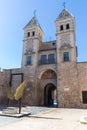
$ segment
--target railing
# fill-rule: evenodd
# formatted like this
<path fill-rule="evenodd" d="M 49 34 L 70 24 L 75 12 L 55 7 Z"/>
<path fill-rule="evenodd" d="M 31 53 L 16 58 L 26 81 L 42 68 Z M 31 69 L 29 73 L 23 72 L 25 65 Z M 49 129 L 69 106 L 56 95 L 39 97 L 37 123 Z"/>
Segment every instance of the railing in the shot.
<path fill-rule="evenodd" d="M 48 64 L 55 64 L 56 63 L 55 59 L 51 59 L 53 60 L 39 60 L 39 65 Z"/>

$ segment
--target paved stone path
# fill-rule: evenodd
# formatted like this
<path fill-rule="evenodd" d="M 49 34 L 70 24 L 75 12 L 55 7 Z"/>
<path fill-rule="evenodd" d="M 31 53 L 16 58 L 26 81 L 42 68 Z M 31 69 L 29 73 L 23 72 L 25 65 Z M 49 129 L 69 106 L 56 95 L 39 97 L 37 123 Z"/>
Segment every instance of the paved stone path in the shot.
<path fill-rule="evenodd" d="M 30 112 L 31 114 L 32 115 L 42 112 L 49 110 L 51 108 L 43 107 L 36 107 L 32 106 L 34 107 L 26 106 L 28 107 L 22 107 L 21 112 Z M 0 126 L 5 125 L 9 123 L 11 123 L 17 120 L 20 120 L 17 118 L 4 116 L 0 116 Z M 2 106 L 0 106 L 0 107 L 2 111 L 4 107 Z"/>
<path fill-rule="evenodd" d="M 21 130 L 19 129 L 24 130 L 24 129 L 27 130 L 36 130 L 34 129 L 41 130 L 87 130 L 87 124 L 84 124 L 80 123 L 80 118 L 85 115 L 86 117 L 87 113 L 87 110 L 85 109 L 71 109 L 55 108 L 46 108 L 30 107 L 26 107 L 26 110 L 30 110 L 32 111 L 32 115 L 25 117 L 17 119 L 11 122 L 10 120 L 5 126 L 5 124 L 0 126 L 0 129 L 3 130 L 7 130 L 5 129 L 12 130 Z M 25 111 L 25 108 L 23 108 L 23 111 Z"/>
<path fill-rule="evenodd" d="M 44 107 L 38 107 L 34 106 L 32 107 L 28 106 L 26 107 L 22 107 L 22 111 L 25 112 L 23 111 L 28 112 L 30 112 L 32 116 L 33 115 L 36 114 L 40 112 L 48 111 L 49 110 L 54 108 Z"/>
<path fill-rule="evenodd" d="M 7 123 L 11 123 L 19 119 L 10 117 L 0 116 L 0 117 L 0 126 L 3 126 L 9 124 Z"/>

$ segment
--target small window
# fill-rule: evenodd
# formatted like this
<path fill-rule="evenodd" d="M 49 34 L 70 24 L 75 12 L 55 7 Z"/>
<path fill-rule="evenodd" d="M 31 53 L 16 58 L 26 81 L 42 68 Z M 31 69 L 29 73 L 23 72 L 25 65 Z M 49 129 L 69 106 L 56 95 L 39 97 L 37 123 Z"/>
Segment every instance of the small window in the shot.
<path fill-rule="evenodd" d="M 32 34 L 32 36 L 35 36 L 35 31 L 33 31 Z"/>
<path fill-rule="evenodd" d="M 41 64 L 46 64 L 47 62 L 47 56 L 45 55 L 41 55 Z"/>
<path fill-rule="evenodd" d="M 48 57 L 48 63 L 55 63 L 55 59 L 54 54 L 49 54 Z"/>
<path fill-rule="evenodd" d="M 29 33 L 28 31 L 27 36 L 30 37 L 30 32 Z"/>
<path fill-rule="evenodd" d="M 60 26 L 60 31 L 64 30 L 63 29 L 63 25 Z"/>
<path fill-rule="evenodd" d="M 66 24 L 66 29 L 70 29 L 70 28 L 69 24 Z"/>
<path fill-rule="evenodd" d="M 55 45 L 54 41 L 52 44 L 53 45 Z"/>
<path fill-rule="evenodd" d="M 32 58 L 33 57 L 29 56 L 27 58 L 27 65 L 31 65 L 32 63 Z"/>
<path fill-rule="evenodd" d="M 63 55 L 63 60 L 65 61 L 69 61 L 69 52 L 64 52 Z"/>
<path fill-rule="evenodd" d="M 87 104 L 87 91 L 82 91 L 82 92 L 83 104 Z"/>

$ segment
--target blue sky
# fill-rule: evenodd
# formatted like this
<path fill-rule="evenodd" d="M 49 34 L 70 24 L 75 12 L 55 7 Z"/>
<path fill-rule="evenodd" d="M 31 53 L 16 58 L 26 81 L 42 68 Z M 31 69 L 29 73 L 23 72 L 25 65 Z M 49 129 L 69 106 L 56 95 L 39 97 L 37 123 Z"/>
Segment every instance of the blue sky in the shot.
<path fill-rule="evenodd" d="M 64 1 L 66 2 L 66 8 L 75 16 L 76 22 L 76 44 L 78 47 L 78 61 L 81 62 L 87 61 L 87 42 L 86 38 L 87 34 L 87 0 L 82 1 L 82 0 L 43 0 L 45 1 L 39 0 L 0 0 L 0 68 L 4 69 L 11 68 L 21 67 L 22 52 L 23 42 L 23 35 L 24 37 L 23 27 L 30 21 L 34 14 L 33 13 L 35 9 L 37 10 L 36 15 L 39 22 L 43 30 L 44 34 L 44 41 L 54 40 L 56 39 L 55 34 L 56 29 L 55 28 L 55 24 L 54 22 L 57 17 L 62 10 L 63 9 L 63 5 L 62 7 Z"/>

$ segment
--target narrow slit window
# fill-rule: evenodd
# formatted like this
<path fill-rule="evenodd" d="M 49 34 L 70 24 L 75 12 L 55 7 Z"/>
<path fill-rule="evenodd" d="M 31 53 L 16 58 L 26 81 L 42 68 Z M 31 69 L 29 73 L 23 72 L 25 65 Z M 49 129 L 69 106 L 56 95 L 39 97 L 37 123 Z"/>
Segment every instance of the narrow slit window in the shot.
<path fill-rule="evenodd" d="M 32 36 L 35 36 L 35 31 L 33 31 L 32 34 Z"/>
<path fill-rule="evenodd" d="M 29 33 L 28 31 L 27 36 L 30 37 L 30 32 Z"/>
<path fill-rule="evenodd" d="M 63 29 L 63 25 L 60 26 L 60 31 L 64 30 Z"/>
<path fill-rule="evenodd" d="M 66 29 L 70 29 L 70 25 L 68 24 L 66 24 Z"/>

